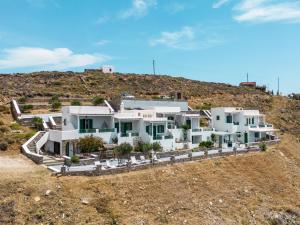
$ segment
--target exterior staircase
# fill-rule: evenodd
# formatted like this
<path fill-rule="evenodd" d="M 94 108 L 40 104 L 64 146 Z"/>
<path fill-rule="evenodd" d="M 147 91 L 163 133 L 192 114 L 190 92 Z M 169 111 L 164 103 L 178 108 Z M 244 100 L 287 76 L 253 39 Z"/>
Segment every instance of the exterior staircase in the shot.
<path fill-rule="evenodd" d="M 36 144 L 46 132 L 45 131 L 41 131 L 27 146 L 29 150 L 33 153 L 37 153 L 38 154 L 36 146 Z"/>
<path fill-rule="evenodd" d="M 50 166 L 63 165 L 64 163 L 64 159 L 62 158 L 56 158 L 52 156 L 46 155 L 44 155 L 43 158 L 43 164 L 48 167 Z"/>

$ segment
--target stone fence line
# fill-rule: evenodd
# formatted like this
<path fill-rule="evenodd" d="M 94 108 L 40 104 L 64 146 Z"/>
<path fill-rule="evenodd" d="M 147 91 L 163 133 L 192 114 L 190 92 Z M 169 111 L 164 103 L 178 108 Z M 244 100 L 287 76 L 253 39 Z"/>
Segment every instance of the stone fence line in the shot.
<path fill-rule="evenodd" d="M 95 176 L 110 175 L 124 173 L 132 171 L 137 171 L 155 167 L 158 167 L 168 165 L 172 165 L 178 163 L 190 161 L 195 161 L 217 157 L 227 156 L 241 154 L 245 154 L 251 152 L 256 152 L 260 151 L 260 148 L 256 147 L 257 148 L 250 148 L 243 151 L 239 151 L 223 152 L 220 150 L 216 153 L 212 154 L 208 154 L 208 151 L 204 151 L 204 155 L 192 157 L 192 153 L 189 153 L 187 158 L 176 159 L 174 155 L 170 156 L 170 160 L 169 161 L 159 162 L 159 161 L 148 164 L 142 164 L 134 166 L 133 166 L 129 164 L 127 165 L 128 166 L 111 169 L 102 170 L 102 166 L 97 166 L 96 165 L 95 170 L 89 171 L 70 171 L 66 170 L 66 167 L 62 167 L 61 172 L 55 173 L 56 175 L 71 176 Z"/>

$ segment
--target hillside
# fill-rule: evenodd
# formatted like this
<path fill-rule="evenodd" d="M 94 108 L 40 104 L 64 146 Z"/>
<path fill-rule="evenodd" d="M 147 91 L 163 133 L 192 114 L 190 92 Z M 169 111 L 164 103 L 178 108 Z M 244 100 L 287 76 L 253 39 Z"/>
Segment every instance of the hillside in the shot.
<path fill-rule="evenodd" d="M 300 224 L 300 101 L 294 100 L 279 96 L 272 96 L 255 89 L 241 88 L 225 84 L 202 82 L 166 76 L 123 74 L 106 75 L 99 73 L 56 73 L 45 72 L 21 75 L 0 75 L 1 94 L 0 101 L 6 103 L 12 98 L 28 97 L 30 103 L 38 102 L 57 94 L 66 101 L 72 98 L 90 99 L 94 96 L 98 95 L 104 98 L 114 98 L 124 91 L 145 98 L 155 98 L 180 90 L 189 100 L 189 104 L 195 108 L 207 108 L 215 106 L 238 106 L 261 109 L 267 116 L 267 120 L 279 128 L 282 141 L 278 146 L 269 147 L 265 152 L 199 161 L 105 177 L 54 177 L 44 168 L 36 165 L 18 153 L 19 146 L 33 133 L 31 129 L 13 124 L 7 104 L 0 107 L 0 140 L 11 141 L 7 151 L 0 151 L 0 224 L 132 224 L 136 225 L 169 224 L 240 224 L 244 225 L 261 224 L 278 224 L 293 225 Z M 50 195 L 45 194 L 47 190 L 51 190 Z M 21 134 L 15 131 L 21 129 Z M 83 198 L 87 203 L 82 203 Z"/>

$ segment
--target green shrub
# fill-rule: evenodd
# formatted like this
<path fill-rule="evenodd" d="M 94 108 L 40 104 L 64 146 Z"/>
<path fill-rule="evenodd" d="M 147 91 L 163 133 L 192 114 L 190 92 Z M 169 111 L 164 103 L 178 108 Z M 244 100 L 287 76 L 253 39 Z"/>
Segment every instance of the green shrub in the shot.
<path fill-rule="evenodd" d="M 28 97 L 24 96 L 20 98 L 19 97 L 18 102 L 21 104 L 25 104 L 27 102 L 27 98 Z"/>
<path fill-rule="evenodd" d="M 11 129 L 14 130 L 20 130 L 21 129 L 21 125 L 17 123 L 12 123 L 10 126 Z"/>
<path fill-rule="evenodd" d="M 103 148 L 104 143 L 102 139 L 98 137 L 93 137 L 95 136 L 91 135 L 79 139 L 78 144 L 78 146 L 81 152 L 84 153 L 88 153 L 98 151 L 101 149 L 99 148 Z"/>
<path fill-rule="evenodd" d="M 152 147 L 153 151 L 158 152 L 159 152 L 163 149 L 160 143 L 158 142 L 154 142 L 152 145 Z"/>
<path fill-rule="evenodd" d="M 80 162 L 80 160 L 79 156 L 75 155 L 74 154 L 71 158 L 71 162 L 76 164 Z"/>
<path fill-rule="evenodd" d="M 72 100 L 71 103 L 72 106 L 81 106 L 81 102 L 78 100 Z"/>
<path fill-rule="evenodd" d="M 210 141 L 202 141 L 199 145 L 199 147 L 204 148 L 212 148 L 213 147 L 213 143 Z"/>
<path fill-rule="evenodd" d="M 122 143 L 122 144 L 115 148 L 114 150 L 115 154 L 119 157 L 123 156 L 127 156 L 133 151 L 133 147 L 128 143 Z"/>
<path fill-rule="evenodd" d="M 35 117 L 32 122 L 33 122 L 33 124 L 37 130 L 42 130 L 43 128 L 43 119 L 39 117 Z"/>
<path fill-rule="evenodd" d="M 56 110 L 60 108 L 62 104 L 60 103 L 62 102 L 56 101 L 54 102 L 52 102 L 51 107 L 52 110 Z"/>
<path fill-rule="evenodd" d="M 105 101 L 104 100 L 102 97 L 98 96 L 97 96 L 93 98 L 92 101 L 94 106 L 96 106 L 101 104 Z"/>
<path fill-rule="evenodd" d="M 266 151 L 267 149 L 267 145 L 265 143 L 261 143 L 259 146 L 261 151 Z"/>
<path fill-rule="evenodd" d="M 27 112 L 31 112 L 29 111 L 33 109 L 33 105 L 24 105 L 22 106 L 21 107 L 21 112 L 26 113 Z"/>
<path fill-rule="evenodd" d="M 8 143 L 4 141 L 0 142 L 0 150 L 2 151 L 6 151 L 8 147 Z"/>

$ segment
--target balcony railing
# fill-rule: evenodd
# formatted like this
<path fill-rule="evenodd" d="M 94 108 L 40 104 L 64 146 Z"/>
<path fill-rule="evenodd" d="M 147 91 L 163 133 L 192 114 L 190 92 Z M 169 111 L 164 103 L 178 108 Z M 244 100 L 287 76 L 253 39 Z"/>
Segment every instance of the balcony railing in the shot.
<path fill-rule="evenodd" d="M 239 122 L 233 122 L 234 125 L 239 125 Z"/>
<path fill-rule="evenodd" d="M 171 135 L 167 135 L 163 138 L 166 139 L 173 139 L 173 136 Z"/>
<path fill-rule="evenodd" d="M 197 129 L 192 129 L 192 132 L 200 132 L 204 131 L 200 128 L 195 128 Z"/>
<path fill-rule="evenodd" d="M 133 137 L 138 137 L 139 135 L 139 133 L 137 132 L 132 132 L 131 135 Z"/>
<path fill-rule="evenodd" d="M 107 128 L 103 129 L 99 129 L 98 132 L 101 133 L 114 132 L 115 132 L 115 129 L 113 128 Z"/>
<path fill-rule="evenodd" d="M 96 129 L 81 129 L 80 128 L 79 133 L 96 133 Z"/>

